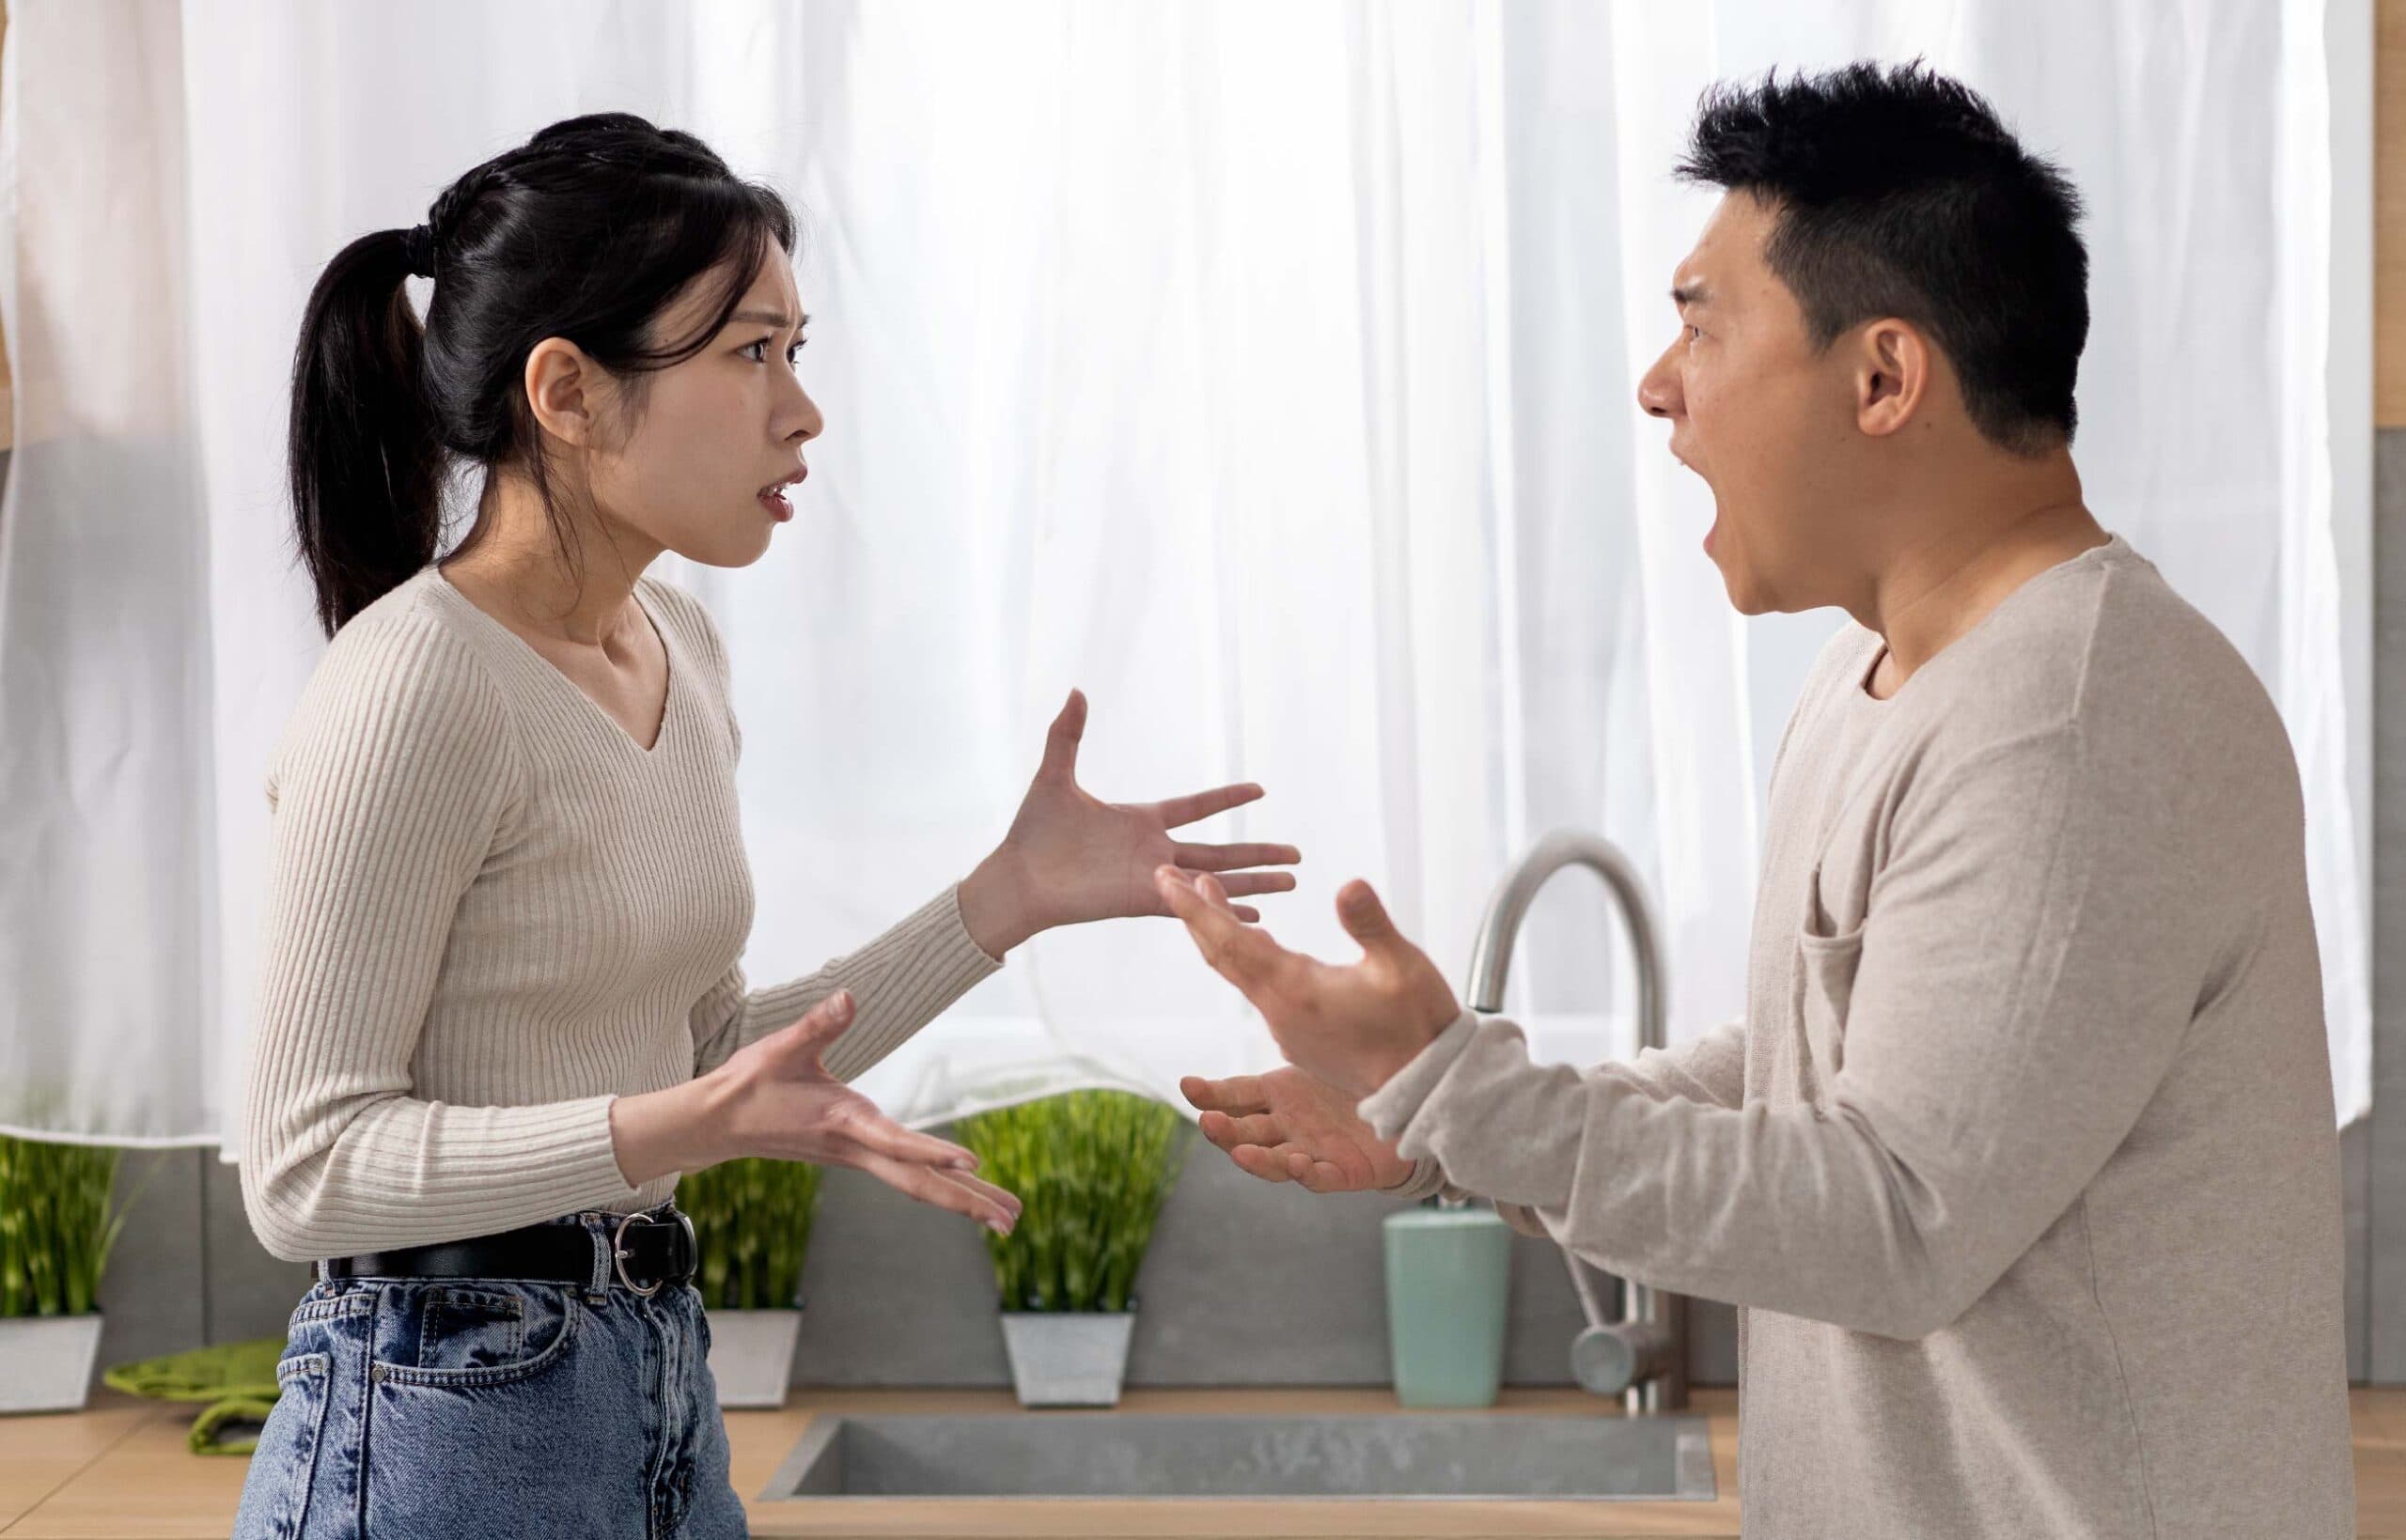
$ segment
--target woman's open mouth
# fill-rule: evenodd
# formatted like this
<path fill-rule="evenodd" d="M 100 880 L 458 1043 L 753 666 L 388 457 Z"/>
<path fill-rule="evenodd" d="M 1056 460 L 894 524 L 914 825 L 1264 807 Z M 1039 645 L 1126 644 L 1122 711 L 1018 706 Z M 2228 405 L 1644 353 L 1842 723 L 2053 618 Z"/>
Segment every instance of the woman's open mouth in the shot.
<path fill-rule="evenodd" d="M 800 467 L 789 476 L 765 486 L 756 495 L 762 507 L 778 522 L 789 521 L 793 516 L 793 510 L 787 494 L 789 488 L 798 485 L 808 476 L 807 467 Z"/>

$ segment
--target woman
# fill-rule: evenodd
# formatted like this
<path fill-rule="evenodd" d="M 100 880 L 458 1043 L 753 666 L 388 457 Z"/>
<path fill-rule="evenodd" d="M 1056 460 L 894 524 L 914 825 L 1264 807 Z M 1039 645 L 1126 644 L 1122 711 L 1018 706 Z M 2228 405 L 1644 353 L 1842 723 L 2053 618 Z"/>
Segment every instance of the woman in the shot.
<path fill-rule="evenodd" d="M 789 210 L 689 136 L 617 114 L 562 122 L 459 179 L 416 229 L 367 235 L 334 257 L 308 302 L 294 372 L 289 473 L 301 545 L 332 644 L 305 691 L 269 776 L 275 833 L 259 1021 L 249 1072 L 242 1185 L 252 1225 L 274 1254 L 320 1262 L 277 1372 L 283 1389 L 245 1485 L 238 1535 L 741 1535 L 687 1228 L 669 1202 L 679 1173 L 745 1155 L 847 1165 L 1008 1235 L 1020 1208 L 958 1144 L 895 1125 L 847 1085 L 1046 926 L 1164 910 L 1148 873 L 1162 861 L 1222 873 L 1240 894 L 1290 889 L 1291 847 L 1179 844 L 1167 831 L 1260 796 L 1242 786 L 1138 807 L 1100 803 L 1073 780 L 1085 703 L 1073 692 L 1007 837 L 972 873 L 864 949 L 794 983 L 751 991 L 738 964 L 754 904 L 738 823 L 726 652 L 698 602 L 644 571 L 664 550 L 720 568 L 754 562 L 784 521 L 821 417 L 792 371 L 802 341 Z M 440 489 L 458 468 L 483 472 L 475 525 L 440 562 Z M 423 328 L 403 292 L 413 272 L 434 280 Z"/>

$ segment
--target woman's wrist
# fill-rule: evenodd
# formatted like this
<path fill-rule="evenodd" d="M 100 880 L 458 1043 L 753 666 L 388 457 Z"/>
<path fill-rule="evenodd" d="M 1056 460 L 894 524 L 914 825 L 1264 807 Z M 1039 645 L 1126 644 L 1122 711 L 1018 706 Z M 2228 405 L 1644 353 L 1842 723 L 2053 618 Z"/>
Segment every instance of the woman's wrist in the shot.
<path fill-rule="evenodd" d="M 973 941 L 991 957 L 998 959 L 1044 927 L 1032 920 L 1024 882 L 1012 852 L 1007 845 L 998 847 L 958 886 L 958 899 L 963 925 Z"/>
<path fill-rule="evenodd" d="M 660 1091 L 620 1096 L 612 1100 L 609 1110 L 614 1150 L 623 1180 L 637 1189 L 664 1174 L 705 1169 L 741 1153 L 725 1145 L 726 1083 L 719 1071 Z"/>

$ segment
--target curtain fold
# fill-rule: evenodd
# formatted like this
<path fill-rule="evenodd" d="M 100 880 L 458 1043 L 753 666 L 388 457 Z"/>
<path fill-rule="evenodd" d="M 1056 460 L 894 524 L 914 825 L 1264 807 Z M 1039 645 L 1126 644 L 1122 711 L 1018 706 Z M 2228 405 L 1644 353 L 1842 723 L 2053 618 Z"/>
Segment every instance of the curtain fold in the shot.
<path fill-rule="evenodd" d="M 1698 548 L 1709 502 L 1633 404 L 1634 381 L 1673 331 L 1664 289 L 1712 199 L 1667 177 L 1700 88 L 1763 69 L 1920 55 L 1978 86 L 2084 189 L 2095 276 L 2077 450 L 2094 506 L 2228 632 L 2279 700 L 2300 754 L 2341 1119 L 2369 1100 L 2365 869 L 2349 768 L 2371 730 L 2344 690 L 2340 659 L 2368 620 L 2337 579 L 2337 552 L 2361 549 L 2369 466 L 2333 458 L 2370 412 L 2325 386 L 2332 339 L 2368 326 L 2368 295 L 2333 288 L 2330 232 L 2370 191 L 2332 178 L 2333 122 L 2320 0 L 1722 3 L 1682 11 L 1573 0 L 953 6 L 901 0 L 514 6 L 20 0 L 0 84 L 0 316 L 15 366 L 17 443 L 0 535 L 0 1128 L 121 1143 L 213 1143 L 235 1125 L 261 900 L 266 755 L 320 650 L 281 497 L 286 367 L 309 283 L 349 236 L 414 222 L 449 179 L 560 116 L 619 107 L 689 129 L 801 207 L 807 381 L 829 417 L 799 517 L 753 569 L 663 568 L 704 596 L 728 637 L 746 742 L 742 791 L 760 903 L 747 971 L 771 981 L 859 943 L 972 864 L 1002 832 L 1064 692 L 1093 698 L 1082 777 L 1101 796 L 1143 799 L 1242 777 L 1271 790 L 1213 832 L 1303 846 L 1303 891 L 1263 906 L 1282 940 L 1346 957 L 1329 895 L 1361 874 L 1458 979 L 1488 890 L 1523 845 L 1559 823 L 1602 831 L 1646 872 L 1660 915 L 1675 1041 L 1739 1014 L 1764 781 L 1787 708 L 1832 615 L 1736 618 Z M 1126 1084 L 1180 1105 L 1176 1080 L 1274 1063 L 1268 1035 L 1165 921 L 1047 934 L 860 1086 L 914 1124 L 1079 1084 Z M 1600 886 L 1570 877 L 1533 913 L 1513 969 L 1514 999 L 1542 1056 L 1586 1060 L 1632 1050 L 1625 957 Z"/>

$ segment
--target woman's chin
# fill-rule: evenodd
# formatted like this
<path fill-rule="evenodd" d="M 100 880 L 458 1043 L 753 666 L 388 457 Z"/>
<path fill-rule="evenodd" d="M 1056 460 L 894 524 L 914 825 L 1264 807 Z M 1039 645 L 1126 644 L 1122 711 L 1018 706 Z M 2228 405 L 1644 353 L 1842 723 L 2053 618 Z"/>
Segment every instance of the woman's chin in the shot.
<path fill-rule="evenodd" d="M 728 569 L 748 567 L 761 559 L 772 544 L 770 530 L 765 526 L 753 530 L 719 533 L 707 539 L 671 545 L 666 548 L 681 558 L 700 566 Z"/>

